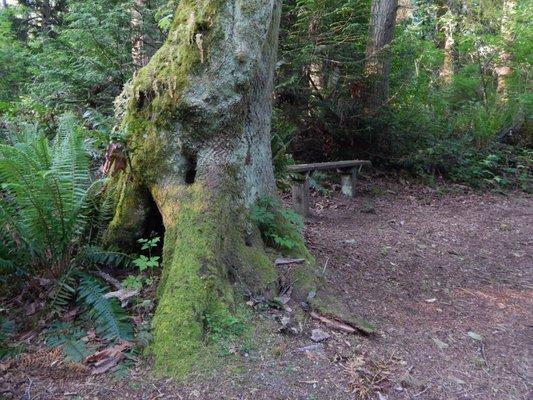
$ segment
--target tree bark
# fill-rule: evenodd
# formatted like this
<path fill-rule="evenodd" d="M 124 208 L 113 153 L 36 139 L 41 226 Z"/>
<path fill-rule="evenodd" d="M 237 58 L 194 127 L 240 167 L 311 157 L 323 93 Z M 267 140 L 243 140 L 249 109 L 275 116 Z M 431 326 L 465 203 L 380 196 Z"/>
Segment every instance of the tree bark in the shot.
<path fill-rule="evenodd" d="M 452 83 L 454 72 L 454 37 L 453 37 L 456 24 L 452 13 L 450 7 L 441 19 L 444 23 L 442 29 L 444 32 L 445 41 L 444 44 L 444 59 L 442 68 L 440 72 L 440 76 L 444 85 L 448 85 Z"/>
<path fill-rule="evenodd" d="M 516 0 L 504 0 L 503 5 L 501 28 L 501 34 L 506 48 L 501 51 L 500 56 L 499 64 L 495 69 L 497 77 L 497 92 L 499 101 L 503 103 L 507 102 L 508 98 L 508 88 L 507 82 L 509 77 L 513 71 L 511 66 L 512 56 L 509 52 L 508 49 L 512 44 L 514 40 L 512 25 L 516 7 Z"/>
<path fill-rule="evenodd" d="M 183 0 L 179 3 L 167 40 L 146 66 L 138 71 L 131 84 L 126 87 L 122 100 L 127 104 L 121 124 L 126 133 L 130 164 L 126 172 L 117 179 L 118 203 L 115 216 L 109 228 L 108 237 L 139 236 L 137 229 L 147 221 L 146 206 L 153 201 L 162 217 L 164 228 L 163 271 L 158 290 L 158 304 L 153 321 L 155 368 L 163 373 L 178 376 L 188 372 L 205 351 L 205 338 L 215 326 L 224 326 L 237 309 L 237 300 L 240 293 L 273 293 L 278 283 L 277 270 L 265 252 L 259 232 L 248 220 L 248 209 L 259 197 L 276 194 L 270 147 L 271 102 L 281 6 L 278 0 Z M 304 299 L 314 281 L 300 277 L 297 284 Z M 309 257 L 302 240 L 299 251 Z"/>
<path fill-rule="evenodd" d="M 146 46 L 148 39 L 147 29 L 144 22 L 144 17 L 146 6 L 146 0 L 134 0 L 131 12 L 132 42 L 132 59 L 135 70 L 137 70 L 147 65 L 149 58 L 148 52 L 146 50 Z"/>
<path fill-rule="evenodd" d="M 367 62 L 366 60 L 364 71 L 369 83 L 369 88 L 366 103 L 370 111 L 373 112 L 383 106 L 388 99 L 389 95 L 389 80 L 391 69 L 391 58 L 387 48 L 393 38 L 398 4 L 398 0 L 372 0 L 370 31 L 370 39 L 367 46 L 366 52 Z"/>
<path fill-rule="evenodd" d="M 396 19 L 396 24 L 398 24 L 413 17 L 413 11 L 415 7 L 418 3 L 411 0 L 398 0 L 398 9 Z"/>
<path fill-rule="evenodd" d="M 139 238 L 140 228 L 148 222 L 150 205 L 155 204 L 164 225 L 163 270 L 158 287 L 158 303 L 152 323 L 154 340 L 150 348 L 155 358 L 155 369 L 164 374 L 181 377 L 211 353 L 205 342 L 211 333 L 230 329 L 243 294 L 268 298 L 278 293 L 280 282 L 289 282 L 293 300 L 318 313 L 336 315 L 364 332 L 372 332 L 372 327 L 363 321 L 355 319 L 332 297 L 315 295 L 319 281 L 312 259 L 300 235 L 283 216 L 278 225 L 295 244 L 292 250 L 282 255 L 307 259 L 305 264 L 279 272 L 267 253 L 259 231 L 249 218 L 249 209 L 260 197 L 276 195 L 270 144 L 271 103 L 281 7 L 279 0 L 180 0 L 167 40 L 145 67 L 140 69 L 117 102 L 118 114 L 122 116 L 121 129 L 125 131 L 129 166 L 114 178 L 115 185 L 110 188 L 118 200 L 114 217 L 106 236 L 124 241 Z"/>

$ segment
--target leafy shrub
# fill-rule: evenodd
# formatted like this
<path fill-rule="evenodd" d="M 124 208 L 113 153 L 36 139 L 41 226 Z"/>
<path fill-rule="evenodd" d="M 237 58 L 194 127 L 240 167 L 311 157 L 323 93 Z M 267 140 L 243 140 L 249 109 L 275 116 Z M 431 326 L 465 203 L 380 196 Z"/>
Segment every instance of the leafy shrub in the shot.
<path fill-rule="evenodd" d="M 485 149 L 480 150 L 463 140 L 448 140 L 421 151 L 412 160 L 411 167 L 421 176 L 443 175 L 455 182 L 464 183 L 477 188 L 508 189 L 516 188 L 530 193 L 532 189 L 532 167 L 533 153 L 530 149 L 524 148 L 520 149 L 513 146 L 501 144 L 491 146 Z"/>

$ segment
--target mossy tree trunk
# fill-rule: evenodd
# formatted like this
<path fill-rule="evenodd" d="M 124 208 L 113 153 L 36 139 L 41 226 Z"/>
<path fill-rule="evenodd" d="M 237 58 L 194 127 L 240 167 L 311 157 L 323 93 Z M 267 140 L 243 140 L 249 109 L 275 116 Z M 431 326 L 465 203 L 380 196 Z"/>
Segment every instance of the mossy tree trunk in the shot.
<path fill-rule="evenodd" d="M 248 220 L 248 207 L 262 196 L 274 194 L 275 187 L 270 147 L 271 99 L 276 58 L 280 9 L 279 0 L 181 0 L 176 10 L 173 25 L 163 46 L 125 89 L 123 97 L 126 107 L 122 114 L 122 128 L 125 132 L 130 163 L 127 172 L 116 180 L 123 184 L 117 209 L 107 235 L 123 241 L 138 234 L 147 217 L 147 207 L 153 201 L 162 217 L 164 227 L 163 274 L 158 290 L 158 304 L 153 322 L 154 340 L 152 347 L 157 370 L 173 375 L 180 375 L 188 371 L 197 360 L 210 324 L 224 323 L 235 310 L 236 286 L 246 286 L 246 290 L 266 292 L 274 290 L 278 279 L 275 267 L 264 251 L 260 235 Z"/>
<path fill-rule="evenodd" d="M 163 272 L 158 289 L 158 303 L 153 321 L 155 368 L 163 373 L 178 376 L 188 372 L 205 351 L 205 339 L 213 327 L 220 329 L 232 319 L 243 293 L 261 294 L 267 298 L 276 294 L 280 281 L 291 281 L 293 301 L 308 304 L 308 309 L 326 314 L 329 309 L 341 310 L 333 300 L 316 296 L 317 276 L 310 262 L 299 266 L 282 279 L 265 250 L 258 228 L 249 221 L 249 207 L 260 197 L 275 194 L 270 142 L 271 102 L 281 6 L 278 0 L 180 0 L 167 40 L 146 66 L 140 69 L 117 102 L 126 138 L 129 164 L 125 171 L 114 177 L 118 203 L 107 236 L 116 242 L 126 243 L 140 236 L 150 214 L 150 206 L 155 204 L 164 225 Z M 312 260 L 300 236 L 290 229 L 290 225 L 282 225 L 295 244 L 292 255 Z"/>

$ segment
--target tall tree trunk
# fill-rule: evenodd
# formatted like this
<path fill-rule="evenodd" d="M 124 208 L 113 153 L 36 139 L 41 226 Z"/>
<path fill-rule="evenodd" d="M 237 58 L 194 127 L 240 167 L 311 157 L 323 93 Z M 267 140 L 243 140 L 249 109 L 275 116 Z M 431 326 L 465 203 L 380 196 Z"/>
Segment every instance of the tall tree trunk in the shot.
<path fill-rule="evenodd" d="M 180 375 L 190 370 L 204 351 L 204 341 L 210 330 L 231 322 L 239 292 L 271 294 L 277 289 L 278 275 L 276 268 L 265 252 L 258 230 L 250 223 L 247 210 L 259 197 L 276 194 L 270 147 L 271 101 L 281 5 L 278 0 L 183 0 L 179 3 L 167 40 L 145 67 L 139 71 L 124 92 L 126 109 L 121 126 L 126 132 L 130 163 L 127 171 L 116 178 L 119 202 L 107 236 L 123 238 L 133 234 L 147 219 L 146 207 L 153 201 L 161 215 L 164 227 L 163 272 L 158 289 L 158 303 L 153 322 L 155 366 L 159 371 L 172 375 Z M 295 271 L 293 296 L 304 300 L 316 282 L 307 265 Z M 308 256 L 300 236 L 297 254 Z"/>
<path fill-rule="evenodd" d="M 450 7 L 442 18 L 443 24 L 442 30 L 444 31 L 444 59 L 442 68 L 440 72 L 440 76 L 444 85 L 448 85 L 452 83 L 454 72 L 454 37 L 453 37 L 456 24 L 452 13 Z"/>
<path fill-rule="evenodd" d="M 370 27 L 370 39 L 367 46 L 366 53 L 367 60 L 364 68 L 365 76 L 368 78 L 369 86 L 366 103 L 371 112 L 380 109 L 387 100 L 389 95 L 389 80 L 391 68 L 391 59 L 387 47 L 391 43 L 393 38 L 398 4 L 398 0 L 373 0 L 372 3 Z"/>
<path fill-rule="evenodd" d="M 146 6 L 146 0 L 134 0 L 131 12 L 132 42 L 132 58 L 135 71 L 145 66 L 148 62 L 149 58 L 145 49 L 146 36 L 146 28 L 143 19 Z"/>
<path fill-rule="evenodd" d="M 413 11 L 417 3 L 417 1 L 413 2 L 413 0 L 398 0 L 398 9 L 396 19 L 396 24 L 398 24 L 404 21 L 405 20 L 411 19 L 413 15 Z"/>
<path fill-rule="evenodd" d="M 248 209 L 259 197 L 276 194 L 270 147 L 271 102 L 281 6 L 279 0 L 180 0 L 166 42 L 125 88 L 122 98 L 126 106 L 122 121 L 130 161 L 126 170 L 115 177 L 114 191 L 118 198 L 115 216 L 109 227 L 108 237 L 123 238 L 140 234 L 138 230 L 149 217 L 147 210 L 151 203 L 156 205 L 164 226 L 163 271 L 158 288 L 158 303 L 153 320 L 154 339 L 151 349 L 155 357 L 155 368 L 163 373 L 178 376 L 188 372 L 203 355 L 209 355 L 204 341 L 212 330 L 217 331 L 232 323 L 238 300 L 244 293 L 261 294 L 266 297 L 276 294 L 280 280 L 289 282 L 296 305 L 306 303 L 306 309 L 325 314 L 334 308 L 342 319 L 367 332 L 373 331 L 371 326 L 353 318 L 330 296 L 315 296 L 318 281 L 309 255 L 301 237 L 281 215 L 280 228 L 293 239 L 294 247 L 289 255 L 303 257 L 308 260 L 305 264 L 285 271 L 282 278 L 266 252 L 259 231 L 250 221 Z"/>
<path fill-rule="evenodd" d="M 505 103 L 508 99 L 508 87 L 507 83 L 509 76 L 513 73 L 512 68 L 510 64 L 513 56 L 509 53 L 508 49 L 512 44 L 514 40 L 512 26 L 514 16 L 516 7 L 516 0 L 504 0 L 503 5 L 501 28 L 501 34 L 506 48 L 501 51 L 499 64 L 495 69 L 497 77 L 497 92 L 499 96 L 499 100 Z"/>

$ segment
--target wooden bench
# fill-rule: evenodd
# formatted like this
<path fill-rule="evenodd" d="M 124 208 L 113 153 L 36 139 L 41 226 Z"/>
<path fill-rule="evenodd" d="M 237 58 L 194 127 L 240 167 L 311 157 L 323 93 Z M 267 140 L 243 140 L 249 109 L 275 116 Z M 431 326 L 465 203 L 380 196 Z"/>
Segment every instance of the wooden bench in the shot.
<path fill-rule="evenodd" d="M 371 162 L 367 160 L 349 160 L 347 161 L 342 161 L 318 163 L 292 165 L 288 167 L 288 171 L 292 173 L 296 173 L 300 174 L 293 179 L 292 188 L 293 209 L 300 214 L 304 216 L 309 216 L 309 176 L 311 172 L 321 170 L 337 170 L 341 177 L 341 183 L 342 193 L 353 198 L 356 192 L 355 185 L 358 174 L 364 165 L 371 165 Z"/>

